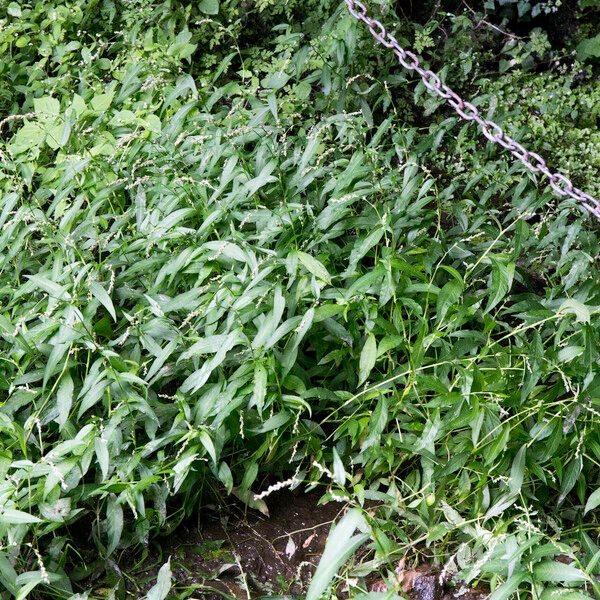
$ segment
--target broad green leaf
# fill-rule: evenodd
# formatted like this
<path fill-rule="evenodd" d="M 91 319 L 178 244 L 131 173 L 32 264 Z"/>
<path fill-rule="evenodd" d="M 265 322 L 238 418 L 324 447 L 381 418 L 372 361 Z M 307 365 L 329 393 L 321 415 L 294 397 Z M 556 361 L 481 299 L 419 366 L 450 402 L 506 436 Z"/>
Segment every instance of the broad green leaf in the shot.
<path fill-rule="evenodd" d="M 95 281 L 89 284 L 89 288 L 91 293 L 106 309 L 112 317 L 113 321 L 117 320 L 114 306 L 112 301 L 109 295 L 102 285 Z"/>
<path fill-rule="evenodd" d="M 360 385 L 366 381 L 375 364 L 377 356 L 377 345 L 375 337 L 373 334 L 369 333 L 360 354 L 359 367 L 359 378 L 358 385 Z"/>
<path fill-rule="evenodd" d="M 272 183 L 277 181 L 277 177 L 271 175 L 276 166 L 275 162 L 271 162 L 264 167 L 259 174 L 259 175 L 250 180 L 246 183 L 246 187 L 248 191 L 250 196 L 255 194 L 262 188 L 268 184 Z"/>
<path fill-rule="evenodd" d="M 446 283 L 441 289 L 438 295 L 436 306 L 436 322 L 444 321 L 443 320 L 449 308 L 457 303 L 461 296 L 463 291 L 463 284 L 454 279 Z"/>
<path fill-rule="evenodd" d="M 220 242 L 215 241 L 205 243 L 202 247 L 203 249 L 207 249 L 215 253 L 210 259 L 215 259 L 221 257 L 221 256 L 233 260 L 241 262 L 247 262 L 247 256 L 243 249 L 238 245 L 228 241 Z"/>
<path fill-rule="evenodd" d="M 108 381 L 104 380 L 100 380 L 95 384 L 81 396 L 82 401 L 77 414 L 77 419 L 80 419 L 84 413 L 97 403 L 102 397 L 108 385 Z"/>
<path fill-rule="evenodd" d="M 511 576 L 489 596 L 488 600 L 508 600 L 514 598 L 515 593 L 519 587 L 528 577 L 528 573 L 521 571 Z"/>
<path fill-rule="evenodd" d="M 100 436 L 95 438 L 94 443 L 95 452 L 99 467 L 101 471 L 102 481 L 105 481 L 108 475 L 109 470 L 110 460 L 107 442 L 103 437 Z"/>
<path fill-rule="evenodd" d="M 103 112 L 107 110 L 110 106 L 114 97 L 114 92 L 109 92 L 107 93 L 98 94 L 92 97 L 90 104 L 93 110 L 99 112 Z"/>
<path fill-rule="evenodd" d="M 179 339 L 174 339 L 169 342 L 158 352 L 154 361 L 148 371 L 145 378 L 149 382 L 163 367 L 167 360 L 177 348 L 179 343 Z"/>
<path fill-rule="evenodd" d="M 587 38 L 583 40 L 578 44 L 577 49 L 577 54 L 580 61 L 584 61 L 590 58 L 600 58 L 600 33 L 593 37 Z"/>
<path fill-rule="evenodd" d="M 447 523 L 443 522 L 435 525 L 428 530 L 427 539 L 428 545 L 434 542 L 439 541 L 445 538 L 449 532 L 450 528 Z"/>
<path fill-rule="evenodd" d="M 516 502 L 516 495 L 512 493 L 508 493 L 501 496 L 496 500 L 488 510 L 485 515 L 484 519 L 487 520 L 498 516 L 502 514 L 510 507 Z"/>
<path fill-rule="evenodd" d="M 58 369 L 59 363 L 63 363 L 63 360 L 69 349 L 70 343 L 55 343 L 55 344 L 48 358 L 44 372 L 43 386 L 45 389 L 49 380 L 55 373 Z"/>
<path fill-rule="evenodd" d="M 108 555 L 112 554 L 119 544 L 123 530 L 123 508 L 118 502 L 115 495 L 111 495 L 108 501 L 106 510 L 107 516 L 107 533 L 108 537 L 107 552 Z"/>
<path fill-rule="evenodd" d="M 284 71 L 280 70 L 271 74 L 263 80 L 262 85 L 267 88 L 270 89 L 278 90 L 282 88 L 288 83 L 289 77 Z"/>
<path fill-rule="evenodd" d="M 243 476 L 241 486 L 241 490 L 245 491 L 249 491 L 255 480 L 258 474 L 258 464 L 254 461 L 252 461 L 247 463 Z"/>
<path fill-rule="evenodd" d="M 575 314 L 577 322 L 589 323 L 591 318 L 591 313 L 587 306 L 580 302 L 571 298 L 564 301 L 559 308 L 558 311 L 559 314 L 568 313 Z"/>
<path fill-rule="evenodd" d="M 21 8 L 18 3 L 14 2 L 10 2 L 12 3 L 9 3 L 6 10 L 9 15 L 17 18 L 22 16 L 22 13 Z"/>
<path fill-rule="evenodd" d="M 62 300 L 70 300 L 70 295 L 62 286 L 42 275 L 28 275 L 27 278 L 37 287 L 48 293 L 50 297 Z"/>
<path fill-rule="evenodd" d="M 71 127 L 69 121 L 60 122 L 48 124 L 45 127 L 46 136 L 45 141 L 50 148 L 54 150 L 64 147 L 68 141 L 71 131 Z"/>
<path fill-rule="evenodd" d="M 493 309 L 499 303 L 504 299 L 512 285 L 513 277 L 515 268 L 515 264 L 511 262 L 506 265 L 492 257 L 492 272 L 490 282 L 490 290 L 487 305 L 485 309 L 486 313 Z"/>
<path fill-rule="evenodd" d="M 162 565 L 158 573 L 156 584 L 149 590 L 145 597 L 145 600 L 165 600 L 170 592 L 172 585 L 172 574 L 170 564 L 170 559 L 163 565 Z"/>
<path fill-rule="evenodd" d="M 257 406 L 256 407 L 260 415 L 262 414 L 267 388 L 267 372 L 263 365 L 259 363 L 256 363 L 254 371 L 254 385 L 252 397 L 249 407 Z"/>
<path fill-rule="evenodd" d="M 226 343 L 228 339 L 228 335 L 212 335 L 204 338 L 195 343 L 185 352 L 181 354 L 180 360 L 186 360 L 194 356 L 200 356 L 206 354 L 215 354 L 224 343 Z"/>
<path fill-rule="evenodd" d="M 27 598 L 31 598 L 30 593 L 39 585 L 55 583 L 61 579 L 59 575 L 50 572 L 44 573 L 40 569 L 33 571 L 27 571 L 20 574 L 17 578 L 16 586 L 18 590 L 14 599 L 15 600 L 24 600 Z"/>
<path fill-rule="evenodd" d="M 234 487 L 231 493 L 249 507 L 253 509 L 257 510 L 267 517 L 269 517 L 269 510 L 267 505 L 265 501 L 256 497 L 250 490 L 245 490 L 238 488 Z"/>
<path fill-rule="evenodd" d="M 34 110 L 41 118 L 55 117 L 60 114 L 60 104 L 59 100 L 53 97 L 45 96 L 47 97 L 35 98 L 33 102 L 34 104 Z"/>
<path fill-rule="evenodd" d="M 213 15 L 218 14 L 219 10 L 219 0 L 200 0 L 198 7 L 200 11 L 206 14 Z"/>
<path fill-rule="evenodd" d="M 298 250 L 298 257 L 303 266 L 313 275 L 318 279 L 331 285 L 331 276 L 323 264 L 319 260 L 304 252 Z"/>
<path fill-rule="evenodd" d="M 15 595 L 17 587 L 17 574 L 12 564 L 4 552 L 0 552 L 0 583 L 10 594 Z"/>
<path fill-rule="evenodd" d="M 379 443 L 381 438 L 381 435 L 388 422 L 388 402 L 386 396 L 382 395 L 379 400 L 370 420 L 368 434 L 361 445 L 361 452 L 372 446 Z"/>
<path fill-rule="evenodd" d="M 64 522 L 69 517 L 71 510 L 71 498 L 60 498 L 52 503 L 40 505 L 40 512 L 45 519 L 54 522 Z"/>
<path fill-rule="evenodd" d="M 335 483 L 342 486 L 345 484 L 346 474 L 345 468 L 343 463 L 336 449 L 333 447 L 333 471 L 334 479 Z"/>
<path fill-rule="evenodd" d="M 439 419 L 439 415 L 436 414 L 425 423 L 422 434 L 413 448 L 417 451 L 423 450 L 432 451 L 435 440 L 437 439 L 440 433 L 442 426 L 441 420 Z"/>
<path fill-rule="evenodd" d="M 41 521 L 39 518 L 32 515 L 26 512 L 15 509 L 7 508 L 0 511 L 0 524 L 13 524 L 17 525 L 22 524 L 27 524 L 38 523 Z"/>
<path fill-rule="evenodd" d="M 273 298 L 273 310 L 263 319 L 257 334 L 252 342 L 252 348 L 256 349 L 266 345 L 278 326 L 283 315 L 286 304 L 285 299 L 279 286 L 277 286 Z"/>
<path fill-rule="evenodd" d="M 505 425 L 493 439 L 484 452 L 485 460 L 485 464 L 488 465 L 492 464 L 499 454 L 504 451 L 510 437 L 511 429 L 509 425 Z"/>
<path fill-rule="evenodd" d="M 79 116 L 84 112 L 87 108 L 85 101 L 79 94 L 74 94 L 72 100 L 71 107 L 75 113 Z"/>
<path fill-rule="evenodd" d="M 586 502 L 585 507 L 584 513 L 588 513 L 588 512 L 597 508 L 600 504 L 600 488 L 598 488 L 589 496 Z"/>
<path fill-rule="evenodd" d="M 40 146 L 44 140 L 44 131 L 41 126 L 34 122 L 25 122 L 23 126 L 18 131 L 13 141 L 13 146 L 16 152 L 23 152 L 29 149 Z"/>
<path fill-rule="evenodd" d="M 268 419 L 258 428 L 250 429 L 253 433 L 262 434 L 279 428 L 285 424 L 290 420 L 291 415 L 287 412 L 279 412 L 274 415 Z"/>
<path fill-rule="evenodd" d="M 579 590 L 570 590 L 566 588 L 552 587 L 546 587 L 542 592 L 540 596 L 540 600 L 592 600 L 591 596 Z"/>
<path fill-rule="evenodd" d="M 303 319 L 303 318 L 296 316 L 282 323 L 270 336 L 264 346 L 265 351 L 275 346 L 278 342 L 295 329 L 299 327 Z M 252 343 L 254 348 L 256 340 Z M 292 344 L 293 347 L 296 344 Z"/>
<path fill-rule="evenodd" d="M 513 461 L 510 474 L 509 483 L 509 489 L 511 494 L 517 494 L 520 492 L 523 482 L 524 476 L 526 452 L 527 448 L 524 444 L 517 453 Z"/>
<path fill-rule="evenodd" d="M 57 391 L 57 401 L 58 416 L 56 420 L 60 428 L 62 429 L 67 421 L 72 405 L 73 398 L 74 384 L 68 372 L 63 375 Z"/>
<path fill-rule="evenodd" d="M 537 581 L 570 584 L 582 584 L 589 580 L 589 577 L 574 565 L 556 561 L 546 560 L 534 566 L 533 571 L 534 576 Z"/>
<path fill-rule="evenodd" d="M 217 456 L 215 446 L 210 434 L 204 429 L 199 432 L 199 437 L 202 444 L 207 451 L 214 463 L 218 462 L 217 461 Z"/>
<path fill-rule="evenodd" d="M 219 467 L 218 474 L 218 478 L 225 487 L 228 494 L 232 493 L 233 485 L 233 477 L 230 469 L 226 462 L 222 462 Z"/>
<path fill-rule="evenodd" d="M 189 472 L 190 472 L 192 463 L 195 461 L 198 455 L 195 453 L 185 456 L 179 460 L 173 468 L 174 477 L 173 478 L 173 491 L 177 492 L 183 483 Z"/>
<path fill-rule="evenodd" d="M 296 334 L 293 340 L 293 344 L 296 348 L 300 344 L 307 332 L 311 329 L 313 322 L 315 313 L 315 309 L 311 307 L 306 312 L 303 316 L 296 330 Z"/>
<path fill-rule="evenodd" d="M 382 228 L 378 228 L 370 232 L 365 238 L 358 237 L 355 243 L 349 258 L 349 263 L 347 268 L 343 274 L 344 277 L 349 277 L 354 273 L 359 262 L 381 239 L 384 234 L 384 230 Z"/>
<path fill-rule="evenodd" d="M 184 393 L 189 392 L 195 392 L 201 388 L 208 380 L 211 374 L 225 359 L 228 352 L 236 345 L 240 342 L 240 336 L 238 331 L 234 331 L 228 335 L 213 357 L 205 362 L 201 368 L 197 370 L 185 379 L 181 386 L 180 390 Z"/>
<path fill-rule="evenodd" d="M 571 346 L 571 345 L 561 349 L 558 353 L 557 357 L 559 363 L 568 363 L 572 361 L 579 356 L 583 354 L 584 350 L 584 346 Z"/>
<path fill-rule="evenodd" d="M 562 503 L 568 494 L 574 487 L 578 479 L 582 469 L 583 463 L 581 457 L 577 457 L 570 461 L 568 465 L 565 467 L 561 481 L 561 492 L 557 503 Z"/>
<path fill-rule="evenodd" d="M 306 595 L 306 600 L 319 600 L 329 587 L 335 575 L 357 549 L 369 539 L 369 535 L 363 533 L 355 535 L 356 529 L 365 530 L 367 526 L 362 513 L 354 508 L 349 510 L 333 528 L 328 537 L 325 548 L 312 579 Z"/>

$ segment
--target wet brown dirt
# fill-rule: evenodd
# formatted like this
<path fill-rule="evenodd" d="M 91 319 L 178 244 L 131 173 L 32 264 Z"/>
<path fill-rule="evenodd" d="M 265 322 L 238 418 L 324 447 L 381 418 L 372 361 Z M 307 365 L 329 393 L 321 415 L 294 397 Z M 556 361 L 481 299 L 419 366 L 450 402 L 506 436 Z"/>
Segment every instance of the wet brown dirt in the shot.
<path fill-rule="evenodd" d="M 209 507 L 199 512 L 197 522 L 187 524 L 162 541 L 159 549 L 144 562 L 154 567 L 139 569 L 134 578 L 140 582 L 140 592 L 151 585 L 161 564 L 170 557 L 176 589 L 189 591 L 189 597 L 210 600 L 276 597 L 289 600 L 302 598 L 321 556 L 332 524 L 343 513 L 343 505 L 336 503 L 319 505 L 319 493 L 297 494 L 281 492 L 268 497 L 267 502 L 270 513 L 268 517 L 239 505 L 228 507 L 226 513 Z M 403 591 L 413 600 L 482 600 L 488 596 L 482 590 L 449 589 L 433 570 L 423 566 L 413 570 L 396 571 L 403 583 Z M 386 587 L 381 579 L 374 575 L 366 578 L 369 591 L 385 591 Z M 338 597 L 343 598 L 353 597 L 347 591 L 339 590 Z"/>
<path fill-rule="evenodd" d="M 247 511 L 241 506 L 229 507 L 226 514 L 208 510 L 202 511 L 202 522 L 196 525 L 188 523 L 162 543 L 162 553 L 165 558 L 171 556 L 172 571 L 178 587 L 195 587 L 197 591 L 194 597 L 216 600 L 227 596 L 244 599 L 272 595 L 297 595 L 304 591 L 322 553 L 331 525 L 343 507 L 337 503 L 318 505 L 319 494 L 294 495 L 283 493 L 273 495 L 268 499 L 269 517 L 253 511 Z M 151 579 L 153 569 L 139 574 L 144 579 Z"/>

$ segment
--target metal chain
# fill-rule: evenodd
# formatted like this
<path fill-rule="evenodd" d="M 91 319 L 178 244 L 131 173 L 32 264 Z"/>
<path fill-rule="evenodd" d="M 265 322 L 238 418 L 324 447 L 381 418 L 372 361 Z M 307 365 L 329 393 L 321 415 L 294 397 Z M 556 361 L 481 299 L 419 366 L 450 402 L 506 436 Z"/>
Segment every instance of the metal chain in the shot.
<path fill-rule="evenodd" d="M 545 161 L 539 154 L 529 151 L 502 130 L 499 125 L 482 117 L 478 109 L 472 103 L 465 101 L 447 85 L 443 83 L 437 74 L 422 67 L 416 54 L 402 48 L 394 36 L 387 32 L 382 23 L 368 16 L 367 7 L 358 0 L 344 0 L 352 16 L 366 24 L 373 37 L 386 48 L 393 50 L 401 65 L 406 69 L 418 73 L 427 89 L 444 99 L 458 114 L 463 120 L 476 122 L 487 139 L 504 147 L 533 173 L 541 173 L 547 176 L 551 188 L 561 196 L 569 196 L 581 203 L 583 207 L 600 220 L 600 201 L 574 186 L 565 175 L 550 170 Z"/>

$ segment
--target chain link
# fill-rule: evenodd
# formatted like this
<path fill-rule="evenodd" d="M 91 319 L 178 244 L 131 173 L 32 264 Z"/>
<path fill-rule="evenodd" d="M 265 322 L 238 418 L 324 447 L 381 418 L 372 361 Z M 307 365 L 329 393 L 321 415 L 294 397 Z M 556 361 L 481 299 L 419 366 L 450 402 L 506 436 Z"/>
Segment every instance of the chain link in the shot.
<path fill-rule="evenodd" d="M 445 100 L 458 114 L 463 120 L 476 122 L 484 135 L 489 141 L 500 145 L 507 150 L 529 170 L 536 174 L 541 173 L 548 178 L 550 187 L 560 196 L 569 196 L 582 204 L 584 208 L 600 220 L 600 201 L 574 186 L 565 175 L 549 170 L 545 160 L 538 154 L 528 150 L 502 130 L 500 126 L 489 120 L 484 119 L 476 106 L 462 98 L 441 80 L 437 74 L 422 67 L 419 58 L 413 53 L 403 48 L 394 37 L 387 31 L 382 23 L 368 15 L 367 7 L 358 0 L 344 0 L 352 17 L 366 24 L 371 34 L 379 43 L 393 51 L 401 65 L 406 69 L 417 73 L 428 90 Z"/>

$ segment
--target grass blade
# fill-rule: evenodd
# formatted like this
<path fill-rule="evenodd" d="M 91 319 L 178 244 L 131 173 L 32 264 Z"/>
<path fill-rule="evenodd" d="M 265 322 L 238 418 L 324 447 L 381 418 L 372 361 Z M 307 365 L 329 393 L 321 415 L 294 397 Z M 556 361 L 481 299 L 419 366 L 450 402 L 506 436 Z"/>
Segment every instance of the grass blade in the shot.
<path fill-rule="evenodd" d="M 369 535 L 363 533 L 354 535 L 356 529 L 364 529 L 367 525 L 363 515 L 358 509 L 351 509 L 330 532 L 325 549 L 312 580 L 306 596 L 306 600 L 318 600 L 327 589 L 338 571 L 359 547 L 369 539 Z"/>

